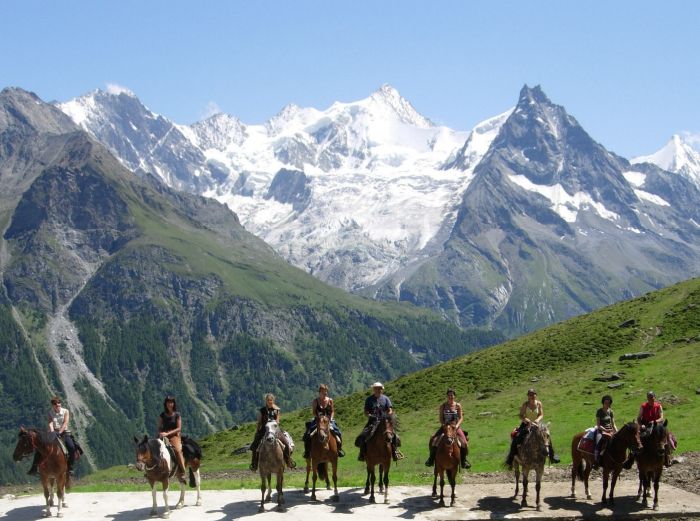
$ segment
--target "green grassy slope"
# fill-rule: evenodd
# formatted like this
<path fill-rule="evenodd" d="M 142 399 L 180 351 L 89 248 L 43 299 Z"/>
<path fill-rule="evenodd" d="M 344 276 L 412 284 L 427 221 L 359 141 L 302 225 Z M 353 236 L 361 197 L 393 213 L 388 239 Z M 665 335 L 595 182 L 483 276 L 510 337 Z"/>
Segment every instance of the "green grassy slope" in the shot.
<path fill-rule="evenodd" d="M 662 402 L 672 430 L 679 438 L 679 451 L 700 450 L 700 437 L 693 422 L 700 414 L 700 379 L 700 279 L 695 279 L 543 329 L 521 338 L 408 375 L 386 384 L 386 393 L 392 398 L 399 416 L 405 458 L 392 472 L 392 483 L 421 483 L 428 479 L 429 471 L 424 465 L 428 437 L 436 428 L 437 408 L 448 387 L 455 387 L 466 412 L 465 429 L 469 431 L 473 471 L 491 471 L 499 469 L 508 449 L 508 433 L 518 423 L 517 412 L 529 386 L 536 387 L 545 409 L 545 418 L 550 421 L 555 446 L 562 457 L 562 466 L 570 462 L 570 440 L 574 434 L 594 424 L 594 415 L 603 394 L 612 393 L 618 426 L 634 418 L 647 389 L 654 389 Z M 351 444 L 364 423 L 361 411 L 365 393 L 336 398 L 337 416 L 345 434 L 348 455 L 340 464 L 341 486 L 359 485 L 364 479 L 363 463 L 356 461 L 357 451 Z M 206 457 L 205 468 L 210 471 L 242 470 L 248 466 L 249 454 L 232 456 L 232 451 L 251 441 L 254 426 L 246 424 L 237 429 L 219 432 L 202 440 Z M 304 410 L 284 414 L 283 425 L 296 438 L 300 451 L 303 423 L 310 412 Z M 249 478 L 209 483 L 211 487 L 258 486 L 255 477 L 251 472 Z M 86 486 L 127 473 L 126 469 L 111 469 L 92 476 Z M 621 387 L 613 389 L 593 378 L 619 372 Z M 654 357 L 631 361 L 619 361 L 620 354 L 650 351 Z M 293 472 L 285 480 L 291 487 L 303 483 L 303 473 Z M 630 319 L 634 324 L 622 327 Z"/>

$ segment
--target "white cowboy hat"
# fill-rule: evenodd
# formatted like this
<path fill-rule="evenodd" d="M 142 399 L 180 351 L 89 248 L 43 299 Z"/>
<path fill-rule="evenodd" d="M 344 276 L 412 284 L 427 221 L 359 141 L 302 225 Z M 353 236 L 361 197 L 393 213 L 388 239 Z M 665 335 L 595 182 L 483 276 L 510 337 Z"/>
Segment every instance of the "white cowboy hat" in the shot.
<path fill-rule="evenodd" d="M 383 389 L 384 387 L 382 383 L 380 382 L 376 382 L 371 385 L 372 388 L 376 388 L 378 387 Z"/>

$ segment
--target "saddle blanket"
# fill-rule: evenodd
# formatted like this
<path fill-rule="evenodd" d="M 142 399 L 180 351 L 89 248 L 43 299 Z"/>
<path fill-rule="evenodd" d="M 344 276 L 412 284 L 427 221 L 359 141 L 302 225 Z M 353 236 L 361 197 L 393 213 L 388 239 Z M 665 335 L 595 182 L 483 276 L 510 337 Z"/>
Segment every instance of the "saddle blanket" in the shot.
<path fill-rule="evenodd" d="M 294 452 L 295 446 L 295 445 L 291 436 L 287 431 L 283 431 L 283 433 L 282 433 L 285 438 L 285 440 L 288 445 L 290 449 L 290 453 Z"/>
<path fill-rule="evenodd" d="M 170 453 L 165 443 L 162 439 L 159 439 L 159 447 L 160 457 L 165 460 L 167 465 L 167 469 L 170 470 L 171 468 L 171 460 Z"/>
<path fill-rule="evenodd" d="M 594 454 L 595 448 L 595 442 L 596 428 L 594 427 L 586 430 L 584 435 L 579 442 L 578 447 L 577 447 L 579 451 L 590 454 Z"/>

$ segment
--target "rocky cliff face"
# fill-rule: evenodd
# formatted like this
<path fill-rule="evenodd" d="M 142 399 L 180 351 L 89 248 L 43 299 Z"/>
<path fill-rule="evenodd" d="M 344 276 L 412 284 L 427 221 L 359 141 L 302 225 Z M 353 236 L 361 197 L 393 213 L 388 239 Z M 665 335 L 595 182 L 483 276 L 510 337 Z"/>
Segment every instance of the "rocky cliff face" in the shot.
<path fill-rule="evenodd" d="M 369 302 L 330 287 L 288 264 L 265 243 L 245 231 L 234 214 L 222 203 L 170 189 L 151 176 L 134 176 L 104 148 L 51 107 L 25 91 L 9 89 L 0 93 L 0 205 L 4 230 L 0 244 L 0 322 L 3 327 L 2 352 L 10 370 L 0 375 L 0 437 L 8 441 L 20 423 L 42 424 L 49 395 L 62 394 L 73 416 L 73 425 L 89 454 L 86 467 L 122 463 L 130 458 L 133 432 L 152 432 L 166 392 L 176 394 L 188 434 L 199 435 L 252 417 L 265 392 L 275 392 L 286 410 L 307 404 L 321 380 L 329 383 L 337 394 L 362 388 L 378 378 L 389 378 L 496 341 L 496 335 L 468 336 L 430 314 L 413 309 Z M 280 176 L 280 184 L 291 182 L 303 196 L 303 178 L 293 172 Z M 2 476 L 18 476 L 17 469 L 0 465 Z"/>

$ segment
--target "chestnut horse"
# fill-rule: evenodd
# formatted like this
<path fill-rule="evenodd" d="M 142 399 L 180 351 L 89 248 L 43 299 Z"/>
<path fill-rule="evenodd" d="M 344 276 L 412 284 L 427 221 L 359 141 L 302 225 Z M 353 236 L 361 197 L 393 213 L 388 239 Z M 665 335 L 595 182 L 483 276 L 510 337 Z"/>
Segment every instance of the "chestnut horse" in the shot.
<path fill-rule="evenodd" d="M 388 503 L 388 495 L 389 471 L 392 459 L 392 441 L 394 436 L 393 415 L 384 415 L 383 417 L 376 419 L 377 423 L 373 432 L 370 437 L 366 442 L 366 447 L 365 460 L 367 471 L 367 478 L 364 494 L 370 493 L 369 502 L 375 503 L 374 487 L 376 478 L 375 467 L 379 465 L 379 493 L 384 493 L 384 504 Z"/>
<path fill-rule="evenodd" d="M 308 485 L 309 473 L 313 468 L 312 491 L 311 499 L 316 501 L 316 485 L 317 477 L 319 476 L 326 481 L 327 487 L 330 490 L 330 485 L 328 477 L 328 462 L 332 467 L 332 475 L 334 490 L 334 494 L 331 498 L 332 501 L 339 501 L 339 496 L 337 486 L 337 472 L 338 454 L 337 441 L 331 431 L 329 418 L 325 415 L 321 415 L 318 420 L 315 433 L 311 439 L 310 458 L 307 459 L 307 470 L 305 486 L 305 492 L 308 492 Z"/>
<path fill-rule="evenodd" d="M 658 489 L 664 466 L 665 455 L 667 439 L 667 420 L 661 424 L 652 423 L 652 426 L 647 428 L 647 433 L 641 436 L 642 450 L 637 454 L 636 461 L 639 472 L 640 490 L 638 490 L 637 499 L 642 498 L 644 507 L 648 508 L 649 489 L 653 480 L 654 492 L 653 509 L 658 511 Z M 643 489 L 643 497 L 641 493 Z"/>
<path fill-rule="evenodd" d="M 44 517 L 51 517 L 51 507 L 54 503 L 54 485 L 58 496 L 57 509 L 57 517 L 62 517 L 61 508 L 67 507 L 65 500 L 65 490 L 70 487 L 70 477 L 68 470 L 67 458 L 62 449 L 55 432 L 40 432 L 35 429 L 26 429 L 20 427 L 17 444 L 13 454 L 13 460 L 17 462 L 37 451 L 43 456 L 38 466 L 46 503 Z"/>
<path fill-rule="evenodd" d="M 550 435 L 547 424 L 542 423 L 530 425 L 527 433 L 523 441 L 518 448 L 513 461 L 513 467 L 516 483 L 516 487 L 513 499 L 517 498 L 519 492 L 520 476 L 520 468 L 522 465 L 523 479 L 522 477 L 523 490 L 521 507 L 527 507 L 527 494 L 529 471 L 534 470 L 536 474 L 536 508 L 539 512 L 541 508 L 540 500 L 541 480 L 544 470 L 545 461 L 550 441 Z"/>
<path fill-rule="evenodd" d="M 134 441 L 136 448 L 136 467 L 139 471 L 143 471 L 151 487 L 152 497 L 152 507 L 149 515 L 157 516 L 156 484 L 161 483 L 165 508 L 162 517 L 169 517 L 170 511 L 167 494 L 169 486 L 169 478 L 173 476 L 177 468 L 177 463 L 168 450 L 163 440 L 155 438 L 150 439 L 147 435 L 140 441 L 134 436 Z M 197 489 L 196 507 L 201 505 L 201 479 L 199 469 L 201 461 L 201 451 L 193 439 L 187 439 L 183 438 L 183 456 L 185 460 L 185 464 L 189 469 L 189 485 Z M 175 507 L 178 510 L 184 506 L 185 490 L 185 485 L 180 482 L 180 497 Z"/>
<path fill-rule="evenodd" d="M 603 503 L 605 503 L 609 477 L 612 473 L 610 493 L 610 502 L 614 502 L 613 494 L 616 482 L 626 458 L 626 449 L 639 449 L 639 429 L 636 422 L 630 422 L 614 433 L 606 445 L 605 450 L 600 456 L 603 478 Z M 572 474 L 571 497 L 576 497 L 575 490 L 575 482 L 577 478 L 583 481 L 587 499 L 591 499 L 588 482 L 593 463 L 594 455 L 578 450 L 578 445 L 585 432 L 574 435 L 572 442 Z"/>
<path fill-rule="evenodd" d="M 445 505 L 443 492 L 445 483 L 444 476 L 446 472 L 451 489 L 451 499 L 450 506 L 453 506 L 456 497 L 455 493 L 456 477 L 460 464 L 460 448 L 456 436 L 456 427 L 450 423 L 442 426 L 442 432 L 436 448 L 435 458 L 434 479 L 432 494 L 433 498 L 437 497 L 436 485 L 438 474 L 440 477 L 440 497 L 439 506 L 444 507 Z"/>

